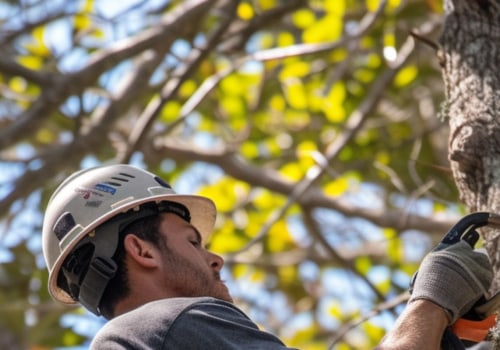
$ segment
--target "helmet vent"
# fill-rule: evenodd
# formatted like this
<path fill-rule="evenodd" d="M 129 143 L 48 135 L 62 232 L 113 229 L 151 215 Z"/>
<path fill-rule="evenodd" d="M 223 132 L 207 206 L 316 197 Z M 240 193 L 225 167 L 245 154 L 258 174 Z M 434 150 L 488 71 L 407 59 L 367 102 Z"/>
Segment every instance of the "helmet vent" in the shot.
<path fill-rule="evenodd" d="M 163 187 L 169 188 L 170 189 L 172 188 L 169 184 L 159 177 L 155 176 L 154 178 L 156 181 L 157 182 Z"/>
<path fill-rule="evenodd" d="M 55 224 L 53 228 L 53 231 L 58 239 L 60 241 L 76 224 L 75 220 L 73 216 L 70 212 L 64 212 L 58 219 Z"/>
<path fill-rule="evenodd" d="M 119 173 L 119 176 L 112 176 L 109 181 L 105 182 L 108 184 L 115 187 L 119 187 L 123 185 L 124 183 L 128 183 L 130 180 L 131 179 L 135 178 L 135 176 L 125 173 Z"/>
<path fill-rule="evenodd" d="M 135 178 L 136 177 L 130 174 L 124 173 L 119 173 L 119 175 L 120 175 L 131 178 Z"/>

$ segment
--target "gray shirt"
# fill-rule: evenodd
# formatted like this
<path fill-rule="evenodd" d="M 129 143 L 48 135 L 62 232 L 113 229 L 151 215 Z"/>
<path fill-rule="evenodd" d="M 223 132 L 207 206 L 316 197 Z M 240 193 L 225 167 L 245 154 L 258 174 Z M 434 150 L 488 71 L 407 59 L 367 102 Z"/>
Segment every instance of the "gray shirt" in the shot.
<path fill-rule="evenodd" d="M 117 317 L 107 323 L 98 333 L 92 342 L 90 349 L 94 350 L 155 349 L 153 350 L 174 349 L 188 350 L 193 349 L 206 349 L 227 350 L 231 349 L 280 350 L 289 349 L 276 336 L 261 330 L 239 309 L 232 304 L 215 298 L 204 297 L 202 298 L 170 298 L 151 302 L 127 313 Z"/>

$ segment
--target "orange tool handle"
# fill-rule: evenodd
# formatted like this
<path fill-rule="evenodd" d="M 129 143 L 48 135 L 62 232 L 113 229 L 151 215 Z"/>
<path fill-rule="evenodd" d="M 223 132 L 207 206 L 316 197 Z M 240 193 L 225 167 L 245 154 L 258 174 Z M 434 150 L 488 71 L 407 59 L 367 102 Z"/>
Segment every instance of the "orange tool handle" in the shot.
<path fill-rule="evenodd" d="M 475 321 L 469 320 L 462 318 L 456 321 L 451 327 L 454 334 L 460 339 L 465 340 L 472 341 L 477 343 L 483 341 L 486 337 L 490 329 L 496 325 L 496 315 L 492 315 L 480 321 Z"/>

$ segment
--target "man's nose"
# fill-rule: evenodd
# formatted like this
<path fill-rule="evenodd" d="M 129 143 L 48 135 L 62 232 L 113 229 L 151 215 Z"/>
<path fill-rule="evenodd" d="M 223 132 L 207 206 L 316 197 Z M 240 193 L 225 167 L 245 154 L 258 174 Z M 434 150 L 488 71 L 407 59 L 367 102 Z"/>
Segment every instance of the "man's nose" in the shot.
<path fill-rule="evenodd" d="M 224 264 L 224 259 L 220 256 L 211 252 L 208 251 L 210 268 L 211 266 L 215 271 L 219 272 L 222 268 Z"/>

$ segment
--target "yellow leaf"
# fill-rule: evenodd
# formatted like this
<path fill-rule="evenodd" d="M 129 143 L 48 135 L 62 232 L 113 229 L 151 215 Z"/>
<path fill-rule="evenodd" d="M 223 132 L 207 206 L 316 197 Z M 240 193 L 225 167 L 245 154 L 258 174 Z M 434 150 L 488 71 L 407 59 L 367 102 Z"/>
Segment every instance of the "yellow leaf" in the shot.
<path fill-rule="evenodd" d="M 299 159 L 299 163 L 301 168 L 305 169 L 304 171 L 305 173 L 308 169 L 316 164 L 316 161 L 314 160 L 313 153 L 317 151 L 317 146 L 314 142 L 310 141 L 303 141 L 298 145 L 296 150 L 297 158 Z"/>
<path fill-rule="evenodd" d="M 22 56 L 17 59 L 18 62 L 27 68 L 35 70 L 37 70 L 43 67 L 43 61 L 42 57 L 38 56 L 34 56 L 30 55 L 31 56 Z"/>
<path fill-rule="evenodd" d="M 284 86 L 284 90 L 285 96 L 289 105 L 293 108 L 300 109 L 305 109 L 307 106 L 307 96 L 303 85 L 301 81 L 297 79 L 288 79 Z"/>
<path fill-rule="evenodd" d="M 389 153 L 384 151 L 379 151 L 381 152 L 377 152 L 376 157 L 375 156 L 376 161 L 382 164 L 387 165 L 389 164 L 391 158 L 390 157 Z"/>
<path fill-rule="evenodd" d="M 85 1 L 82 7 L 82 10 L 86 12 L 92 12 L 92 11 L 94 4 L 94 0 L 85 0 Z"/>
<path fill-rule="evenodd" d="M 254 11 L 251 5 L 245 2 L 243 2 L 239 4 L 237 9 L 237 13 L 240 18 L 244 20 L 248 20 L 252 19 L 254 15 Z"/>
<path fill-rule="evenodd" d="M 343 313 L 340 306 L 337 302 L 333 302 L 329 305 L 328 310 L 328 314 L 334 318 L 338 319 L 342 319 L 343 315 Z"/>
<path fill-rule="evenodd" d="M 55 133 L 50 130 L 46 128 L 41 128 L 36 134 L 36 138 L 37 142 L 44 144 L 50 144 L 54 142 L 55 138 Z"/>
<path fill-rule="evenodd" d="M 397 232 L 394 229 L 390 228 L 383 228 L 382 231 L 382 233 L 386 240 L 389 240 L 393 239 L 397 236 Z"/>
<path fill-rule="evenodd" d="M 282 32 L 278 34 L 277 39 L 277 45 L 280 47 L 284 47 L 289 46 L 295 44 L 295 39 L 293 35 L 291 33 L 287 32 Z"/>
<path fill-rule="evenodd" d="M 303 29 L 310 27 L 316 20 L 316 17 L 311 9 L 301 9 L 296 11 L 295 11 L 292 16 L 292 20 L 293 22 L 298 28 Z"/>
<path fill-rule="evenodd" d="M 266 153 L 267 153 L 272 156 L 276 156 L 282 153 L 282 151 L 279 144 L 277 142 L 275 138 L 272 138 L 265 141 L 261 144 L 261 147 L 264 147 Z M 271 123 L 270 126 L 272 125 Z"/>
<path fill-rule="evenodd" d="M 266 278 L 267 274 L 263 272 L 263 271 L 259 269 L 255 269 L 250 275 L 250 280 L 253 282 L 263 282 Z"/>
<path fill-rule="evenodd" d="M 222 212 L 226 212 L 231 210 L 236 205 L 237 197 L 237 191 L 235 191 L 235 187 L 238 182 L 227 177 L 225 177 L 220 179 L 215 183 L 209 186 L 204 187 L 198 191 L 199 194 L 206 197 L 214 199 L 216 201 L 218 210 Z"/>
<path fill-rule="evenodd" d="M 248 274 L 250 269 L 249 265 L 242 264 L 238 264 L 233 267 L 233 275 L 235 279 L 240 279 L 247 275 Z"/>
<path fill-rule="evenodd" d="M 222 254 L 234 252 L 244 247 L 248 242 L 250 238 L 247 236 L 246 227 L 242 229 L 236 225 L 238 220 L 234 220 L 232 216 L 226 215 L 220 215 L 217 221 L 216 229 L 214 233 L 211 237 L 207 245 L 208 249 L 214 252 Z"/>
<path fill-rule="evenodd" d="M 381 64 L 381 60 L 379 55 L 372 53 L 368 55 L 366 59 L 366 66 L 369 68 L 378 68 Z"/>
<path fill-rule="evenodd" d="M 373 12 L 377 10 L 380 4 L 381 0 L 366 0 L 366 6 L 369 11 Z"/>
<path fill-rule="evenodd" d="M 388 240 L 387 256 L 393 261 L 396 262 L 401 262 L 404 257 L 404 253 L 403 246 L 400 240 L 396 238 Z"/>
<path fill-rule="evenodd" d="M 343 24 L 342 19 L 335 15 L 330 14 L 318 20 L 312 25 L 303 30 L 303 41 L 306 43 L 316 43 L 328 41 L 333 41 L 338 39 L 342 36 Z"/>
<path fill-rule="evenodd" d="M 245 142 L 241 145 L 240 149 L 241 153 L 244 157 L 248 159 L 252 159 L 258 156 L 259 154 L 259 150 L 257 144 L 253 142 Z"/>
<path fill-rule="evenodd" d="M 47 46 L 46 46 L 44 41 L 45 27 L 36 27 L 32 32 L 34 42 L 25 44 L 25 48 L 31 53 L 38 56 L 45 57 L 50 56 L 51 52 Z"/>
<path fill-rule="evenodd" d="M 345 0 L 325 0 L 325 4 L 324 6 L 325 10 L 329 13 L 335 14 L 339 16 L 343 16 L 345 14 L 346 6 Z"/>
<path fill-rule="evenodd" d="M 394 32 L 392 31 L 387 31 L 383 36 L 383 41 L 384 47 L 395 47 L 396 45 L 396 37 Z"/>
<path fill-rule="evenodd" d="M 168 102 L 167 102 L 163 108 L 162 111 L 161 117 L 162 121 L 166 121 L 167 122 L 175 120 L 180 117 L 179 116 L 181 108 L 179 102 L 172 100 Z"/>
<path fill-rule="evenodd" d="M 281 167 L 280 172 L 283 176 L 290 180 L 298 181 L 298 180 L 302 179 L 305 173 L 304 169 L 301 167 L 296 163 L 289 163 Z"/>
<path fill-rule="evenodd" d="M 333 85 L 328 94 L 325 98 L 325 102 L 323 106 L 323 111 L 328 119 L 332 122 L 341 122 L 345 120 L 346 114 L 345 110 L 343 107 L 343 105 L 346 95 L 345 85 L 341 82 L 338 82 Z"/>
<path fill-rule="evenodd" d="M 220 98 L 220 103 L 225 112 L 230 115 L 235 116 L 240 116 L 245 115 L 246 110 L 246 106 L 242 99 L 231 96 L 224 96 Z M 242 126 L 246 125 L 246 120 L 242 119 L 239 120 L 239 126 L 233 124 L 232 126 L 239 130 Z M 235 119 L 231 122 L 237 122 Z"/>
<path fill-rule="evenodd" d="M 325 187 L 325 193 L 331 196 L 337 197 L 340 196 L 346 192 L 349 188 L 349 180 L 344 177 L 340 177 L 332 181 L 330 181 Z"/>
<path fill-rule="evenodd" d="M 220 86 L 224 93 L 229 95 L 231 96 L 240 95 L 244 95 L 247 91 L 247 84 L 245 84 L 246 81 L 240 76 L 235 74 L 231 74 L 221 81 Z"/>
<path fill-rule="evenodd" d="M 415 263 L 411 264 L 404 264 L 399 267 L 399 270 L 405 273 L 409 276 L 413 276 L 414 273 L 418 270 L 419 266 L 419 264 L 418 263 Z"/>
<path fill-rule="evenodd" d="M 187 80 L 182 84 L 180 89 L 179 91 L 179 95 L 184 98 L 189 98 L 196 90 L 198 85 L 192 80 Z"/>
<path fill-rule="evenodd" d="M 372 266 L 371 262 L 369 258 L 364 256 L 361 256 L 355 259 L 355 265 L 357 270 L 364 275 L 366 275 Z"/>
<path fill-rule="evenodd" d="M 13 77 L 13 78 L 9 80 L 9 88 L 13 91 L 17 93 L 22 93 L 26 90 L 27 86 L 27 83 L 25 79 L 20 77 Z"/>
<path fill-rule="evenodd" d="M 80 336 L 76 334 L 72 331 L 65 331 L 61 337 L 61 341 L 63 345 L 71 347 L 74 346 L 80 342 Z"/>
<path fill-rule="evenodd" d="M 381 339 L 384 335 L 385 334 L 385 330 L 381 327 L 374 324 L 370 322 L 364 322 L 363 325 L 364 333 L 371 339 L 377 341 Z"/>
<path fill-rule="evenodd" d="M 278 94 L 274 95 L 273 95 L 269 101 L 269 106 L 273 109 L 277 111 L 282 111 L 285 109 L 286 105 L 282 95 Z"/>
<path fill-rule="evenodd" d="M 91 20 L 88 15 L 84 14 L 76 14 L 74 17 L 74 27 L 76 31 L 83 31 L 91 27 Z"/>
<path fill-rule="evenodd" d="M 339 344 L 336 348 L 336 350 L 352 350 L 350 345 L 344 344 L 346 343 L 343 343 Z"/>
<path fill-rule="evenodd" d="M 372 12 L 376 11 L 380 5 L 381 1 L 382 0 L 366 0 L 366 5 L 368 10 Z M 388 10 L 393 10 L 397 8 L 400 4 L 401 1 L 399 0 L 389 0 L 386 5 Z"/>
<path fill-rule="evenodd" d="M 285 122 L 288 128 L 295 130 L 303 129 L 301 128 L 310 124 L 311 116 L 308 111 L 302 110 L 299 111 L 294 109 L 286 109 L 284 112 L 285 118 Z"/>
<path fill-rule="evenodd" d="M 448 208 L 444 203 L 440 202 L 434 202 L 433 205 L 433 210 L 436 212 L 445 212 Z"/>
<path fill-rule="evenodd" d="M 401 0 L 389 0 L 388 3 L 388 8 L 391 9 L 395 9 L 400 6 L 401 2 Z"/>
<path fill-rule="evenodd" d="M 267 210 L 275 208 L 283 205 L 284 201 L 283 197 L 280 196 L 267 190 L 261 190 L 257 192 L 254 198 L 253 203 L 256 208 L 256 210 L 261 212 Z"/>
<path fill-rule="evenodd" d="M 293 265 L 289 266 L 284 266 L 280 267 L 278 271 L 279 279 L 280 279 L 282 283 L 289 284 L 297 281 L 298 280 L 297 275 L 297 267 Z"/>
<path fill-rule="evenodd" d="M 411 65 L 405 67 L 399 71 L 394 80 L 394 83 L 396 87 L 403 87 L 413 82 L 418 75 L 418 69 L 415 65 Z"/>
<path fill-rule="evenodd" d="M 312 151 L 317 151 L 317 147 L 316 143 L 310 140 L 308 140 L 301 142 L 297 147 L 297 155 L 306 154 L 310 155 Z"/>
<path fill-rule="evenodd" d="M 296 62 L 291 62 L 285 65 L 280 73 L 280 79 L 285 80 L 288 78 L 293 77 L 303 77 L 309 74 L 310 72 L 310 65 L 308 62 L 302 61 L 294 61 Z"/>
<path fill-rule="evenodd" d="M 293 241 L 286 223 L 284 220 L 279 220 L 270 228 L 267 243 L 268 248 L 272 252 L 276 252 L 283 251 L 289 249 L 293 245 Z M 294 278 L 296 277 L 294 274 Z M 294 269 L 295 272 L 295 266 Z"/>
<path fill-rule="evenodd" d="M 92 23 L 91 20 L 90 15 L 92 12 L 94 5 L 94 0 L 85 0 L 82 7 L 81 8 L 81 12 L 75 15 L 74 18 L 74 27 L 76 31 L 81 31 L 89 29 Z"/>
<path fill-rule="evenodd" d="M 260 9 L 264 10 L 268 10 L 276 6 L 276 0 L 258 0 L 258 5 Z"/>
<path fill-rule="evenodd" d="M 389 293 L 391 286 L 392 285 L 390 279 L 386 278 L 380 282 L 376 283 L 376 286 L 379 291 L 383 294 Z"/>
<path fill-rule="evenodd" d="M 230 253 L 237 251 L 244 247 L 247 244 L 248 240 L 241 236 L 237 235 L 232 232 L 228 234 L 217 234 L 213 235 L 210 241 L 210 250 L 221 254 Z"/>
<path fill-rule="evenodd" d="M 363 83 L 369 83 L 375 79 L 376 74 L 373 70 L 365 68 L 359 68 L 354 72 L 354 77 L 359 81 Z"/>

